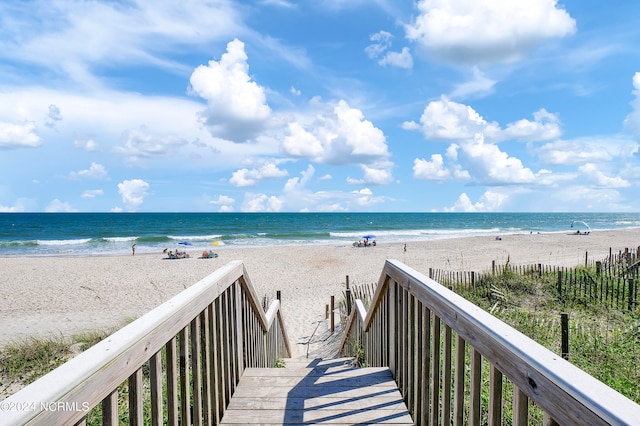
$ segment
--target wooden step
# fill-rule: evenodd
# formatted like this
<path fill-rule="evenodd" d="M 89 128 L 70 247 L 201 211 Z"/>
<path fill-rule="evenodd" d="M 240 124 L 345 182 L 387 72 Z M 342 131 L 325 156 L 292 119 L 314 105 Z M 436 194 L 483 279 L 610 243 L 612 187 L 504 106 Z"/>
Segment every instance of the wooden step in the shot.
<path fill-rule="evenodd" d="M 286 368 L 246 368 L 220 424 L 225 425 L 241 424 L 245 425 L 296 424 L 389 424 L 412 425 L 413 422 L 388 368 L 353 368 L 349 358 L 322 360 L 290 359 L 284 360 Z"/>

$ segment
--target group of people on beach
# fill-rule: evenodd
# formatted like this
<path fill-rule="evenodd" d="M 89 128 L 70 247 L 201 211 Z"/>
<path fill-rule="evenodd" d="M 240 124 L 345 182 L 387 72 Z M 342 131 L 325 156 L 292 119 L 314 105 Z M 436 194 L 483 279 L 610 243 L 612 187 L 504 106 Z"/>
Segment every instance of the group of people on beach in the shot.
<path fill-rule="evenodd" d="M 367 247 L 376 246 L 376 241 L 375 239 L 370 242 L 369 241 L 366 237 L 365 239 L 361 241 L 362 240 L 357 241 L 352 244 L 355 247 Z"/>
<path fill-rule="evenodd" d="M 212 250 L 207 251 L 203 251 L 201 258 L 204 259 L 214 258 L 218 257 L 218 254 L 213 252 Z"/>
<path fill-rule="evenodd" d="M 166 247 L 163 251 L 163 253 L 167 255 L 169 259 L 175 259 L 190 258 L 189 254 L 185 251 L 181 251 L 178 249 L 175 250 L 175 252 L 171 251 L 169 251 Z"/>
<path fill-rule="evenodd" d="M 167 258 L 172 259 L 179 259 L 188 258 L 191 256 L 185 251 L 181 251 L 177 248 L 175 252 L 169 251 L 166 247 L 162 252 L 167 255 Z M 219 255 L 211 250 L 207 251 L 206 250 L 202 252 L 200 259 L 204 259 L 217 258 Z"/>

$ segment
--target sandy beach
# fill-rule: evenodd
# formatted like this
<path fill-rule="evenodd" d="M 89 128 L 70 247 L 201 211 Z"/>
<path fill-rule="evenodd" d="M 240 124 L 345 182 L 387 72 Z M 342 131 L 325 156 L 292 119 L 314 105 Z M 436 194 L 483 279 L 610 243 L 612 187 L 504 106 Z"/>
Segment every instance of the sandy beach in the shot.
<path fill-rule="evenodd" d="M 505 235 L 500 241 L 493 237 L 476 237 L 407 243 L 389 243 L 380 240 L 376 247 L 356 248 L 349 245 L 279 246 L 235 249 L 221 247 L 218 259 L 198 260 L 199 253 L 191 251 L 189 259 L 165 260 L 162 253 L 130 256 L 54 257 L 22 257 L 0 258 L 0 345 L 32 336 L 69 335 L 83 331 L 118 327 L 152 309 L 232 260 L 243 260 L 258 295 L 273 298 L 278 289 L 282 294 L 282 307 L 294 356 L 305 356 L 307 338 L 319 324 L 324 327 L 325 306 L 333 295 L 340 299 L 348 275 L 351 285 L 377 283 L 386 259 L 396 259 L 426 274 L 431 267 L 449 270 L 481 271 L 489 269 L 493 260 L 502 265 L 508 260 L 513 264 L 539 263 L 562 266 L 576 266 L 584 263 L 586 254 L 594 260 L 604 259 L 611 249 L 615 252 L 640 246 L 640 229 L 609 231 L 595 231 L 588 235 L 572 235 L 564 233 Z"/>

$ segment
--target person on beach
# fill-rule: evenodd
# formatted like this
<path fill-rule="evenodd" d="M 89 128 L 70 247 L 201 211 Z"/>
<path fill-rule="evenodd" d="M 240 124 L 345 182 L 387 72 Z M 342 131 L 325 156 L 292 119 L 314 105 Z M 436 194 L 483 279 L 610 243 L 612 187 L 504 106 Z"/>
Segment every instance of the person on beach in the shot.
<path fill-rule="evenodd" d="M 136 245 L 135 243 L 131 246 L 132 250 L 132 256 L 135 255 Z"/>

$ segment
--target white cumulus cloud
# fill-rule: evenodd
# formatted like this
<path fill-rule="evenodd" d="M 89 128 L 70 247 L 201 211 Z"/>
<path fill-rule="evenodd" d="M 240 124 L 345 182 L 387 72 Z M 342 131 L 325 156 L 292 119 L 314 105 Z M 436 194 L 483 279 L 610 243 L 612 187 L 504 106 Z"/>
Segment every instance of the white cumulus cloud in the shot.
<path fill-rule="evenodd" d="M 125 180 L 117 185 L 119 194 L 120 194 L 124 203 L 130 210 L 134 210 L 141 205 L 148 194 L 147 190 L 151 187 L 148 183 L 141 179 L 134 179 L 130 180 Z"/>
<path fill-rule="evenodd" d="M 282 210 L 283 205 L 281 199 L 275 196 L 269 196 L 265 194 L 261 194 L 247 193 L 242 206 L 242 212 L 278 212 Z"/>
<path fill-rule="evenodd" d="M 249 68 L 243 42 L 235 39 L 227 44 L 227 50 L 218 61 L 211 60 L 207 65 L 200 65 L 193 72 L 190 79 L 190 92 L 206 100 L 209 108 L 201 113 L 201 119 L 213 136 L 222 138 L 236 142 L 243 142 L 254 137 L 265 128 L 270 117 L 271 110 L 267 103 L 265 89 L 251 79 L 248 73 Z"/>
<path fill-rule="evenodd" d="M 423 159 L 415 159 L 413 168 L 414 174 L 414 178 L 419 179 L 423 179 L 442 182 L 449 180 L 452 172 L 444 167 L 444 161 L 442 155 L 438 154 L 432 154 L 430 161 Z"/>
<path fill-rule="evenodd" d="M 421 129 L 427 139 L 455 141 L 472 139 L 477 134 L 482 134 L 486 141 L 497 142 L 505 140 L 517 140 L 529 142 L 534 141 L 546 141 L 556 139 L 561 135 L 562 131 L 558 116 L 543 109 L 533 112 L 534 120 L 522 119 L 508 125 L 503 130 L 497 122 L 489 122 L 470 106 L 452 101 L 443 95 L 439 101 L 430 101 L 425 108 L 418 124 L 412 121 L 403 123 L 403 128 L 410 130 Z"/>
<path fill-rule="evenodd" d="M 285 177 L 288 175 L 288 172 L 279 168 L 274 162 L 266 162 L 259 167 L 251 169 L 243 168 L 235 171 L 229 181 L 232 185 L 239 187 L 253 186 L 259 181 L 265 179 L 269 179 Z"/>
<path fill-rule="evenodd" d="M 105 167 L 98 163 L 92 162 L 89 168 L 75 172 L 70 172 L 69 177 L 72 179 L 108 179 L 108 174 Z"/>
<path fill-rule="evenodd" d="M 503 132 L 503 139 L 513 139 L 525 141 L 544 141 L 556 139 L 561 135 L 562 131 L 559 122 L 558 115 L 547 112 L 544 108 L 534 113 L 534 121 L 522 119 L 508 125 Z"/>
<path fill-rule="evenodd" d="M 565 37 L 577 31 L 575 20 L 557 4 L 557 0 L 532 0 L 524 1 L 502 0 L 420 0 L 417 4 L 418 13 L 413 22 L 405 26 L 406 37 L 441 59 L 453 63 L 477 64 L 517 60 L 549 39 Z"/>
<path fill-rule="evenodd" d="M 500 211 L 500 208 L 508 198 L 508 196 L 494 191 L 486 191 L 477 202 L 473 203 L 466 193 L 462 193 L 455 202 L 453 206 L 443 209 L 448 212 L 485 212 Z"/>
<path fill-rule="evenodd" d="M 4 122 L 0 121 L 0 148 L 36 147 L 41 145 L 42 141 L 36 132 L 34 124 L 32 123 L 17 124 Z"/>
<path fill-rule="evenodd" d="M 234 210 L 235 199 L 231 197 L 224 195 L 219 195 L 216 200 L 211 200 L 210 203 L 211 204 L 219 206 L 218 209 L 219 212 L 233 212 Z"/>
<path fill-rule="evenodd" d="M 314 99 L 314 106 L 320 110 L 315 116 L 315 120 L 311 123 L 291 123 L 288 128 L 288 133 L 282 142 L 282 150 L 288 155 L 310 158 L 316 162 L 335 165 L 352 164 L 362 163 L 367 164 L 385 160 L 390 156 L 384 133 L 370 121 L 366 120 L 361 110 L 350 107 L 346 101 L 341 100 L 336 104 L 322 104 Z"/>
<path fill-rule="evenodd" d="M 509 155 L 505 152 L 500 150 L 497 145 L 490 143 L 485 143 L 484 139 L 481 134 L 477 134 L 472 142 L 461 144 L 458 154 L 461 162 L 466 165 L 466 167 L 475 182 L 482 184 L 495 185 L 504 185 L 518 183 L 534 183 L 536 178 L 535 175 L 529 168 L 525 167 L 520 159 Z"/>
<path fill-rule="evenodd" d="M 477 112 L 472 107 L 452 101 L 443 96 L 440 100 L 430 102 L 425 108 L 420 120 L 420 126 L 419 126 L 427 139 L 444 140 L 464 140 L 472 138 L 478 133 L 482 133 L 485 137 L 490 138 L 497 136 L 500 132 L 500 128 L 498 124 L 494 122 L 488 122 Z M 416 126 L 411 123 L 405 123 L 405 128 L 415 128 Z"/>
<path fill-rule="evenodd" d="M 301 124 L 294 122 L 288 124 L 288 133 L 283 140 L 282 146 L 284 151 L 289 155 L 296 157 L 301 157 L 316 158 L 322 156 L 324 149 L 322 143 L 315 135 L 303 128 Z"/>

